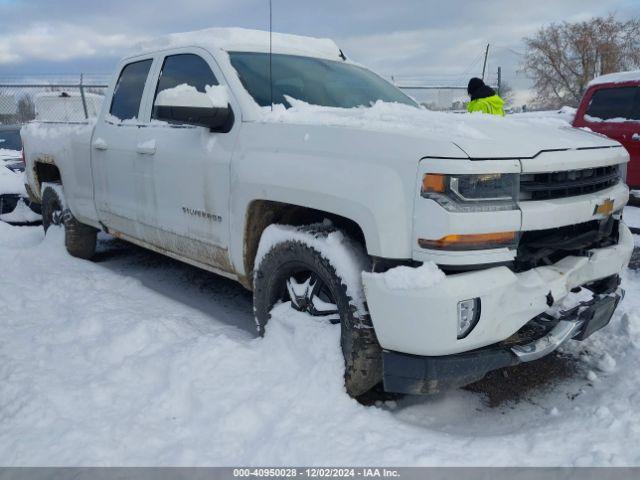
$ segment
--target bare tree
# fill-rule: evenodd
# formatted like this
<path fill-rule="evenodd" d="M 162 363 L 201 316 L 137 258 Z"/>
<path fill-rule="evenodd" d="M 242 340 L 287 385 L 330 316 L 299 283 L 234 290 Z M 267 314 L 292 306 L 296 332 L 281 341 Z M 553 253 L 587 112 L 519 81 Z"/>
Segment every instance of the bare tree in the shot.
<path fill-rule="evenodd" d="M 30 94 L 25 94 L 18 100 L 17 111 L 17 115 L 19 123 L 25 123 L 35 118 L 35 105 L 33 100 Z"/>
<path fill-rule="evenodd" d="M 499 93 L 500 97 L 504 100 L 505 106 L 511 106 L 514 100 L 515 93 L 511 85 L 503 81 L 500 86 L 500 89 Z"/>
<path fill-rule="evenodd" d="M 638 68 L 640 64 L 640 19 L 636 18 L 624 22 L 616 20 L 613 15 L 576 23 L 554 23 L 539 30 L 534 36 L 525 38 L 526 52 L 524 59 L 524 68 L 534 79 L 534 88 L 536 92 L 536 105 L 548 107 L 558 107 L 564 105 L 577 106 L 590 80 L 599 75 Z"/>

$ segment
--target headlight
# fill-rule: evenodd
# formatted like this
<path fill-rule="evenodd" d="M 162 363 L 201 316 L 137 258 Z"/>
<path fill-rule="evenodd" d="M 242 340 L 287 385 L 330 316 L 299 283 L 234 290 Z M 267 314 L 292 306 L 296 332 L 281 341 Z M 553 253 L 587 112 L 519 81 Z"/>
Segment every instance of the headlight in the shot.
<path fill-rule="evenodd" d="M 619 176 L 624 183 L 627 183 L 627 173 L 628 167 L 627 163 L 624 163 L 619 165 L 619 170 L 618 168 Z"/>
<path fill-rule="evenodd" d="M 466 212 L 509 210 L 517 208 L 519 185 L 519 174 L 487 174 L 463 175 L 425 174 L 422 183 L 421 196 L 434 200 L 449 211 Z"/>

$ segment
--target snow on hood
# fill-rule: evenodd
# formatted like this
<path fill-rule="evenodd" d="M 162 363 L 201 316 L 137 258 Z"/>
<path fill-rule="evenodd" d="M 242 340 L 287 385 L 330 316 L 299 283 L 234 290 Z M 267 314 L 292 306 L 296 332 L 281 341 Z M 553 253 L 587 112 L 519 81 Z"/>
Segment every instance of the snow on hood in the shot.
<path fill-rule="evenodd" d="M 210 28 L 196 31 L 170 34 L 150 41 L 141 43 L 139 48 L 143 52 L 152 52 L 165 48 L 174 48 L 190 46 L 200 46 L 207 49 L 221 49 L 226 51 L 261 52 L 269 52 L 270 44 L 270 36 L 268 31 L 256 30 L 241 28 Z M 273 32 L 271 40 L 273 53 L 309 56 L 337 60 L 340 56 L 340 50 L 333 40 L 325 38 L 318 38 Z"/>
<path fill-rule="evenodd" d="M 514 118 L 480 114 L 459 114 L 431 111 L 406 105 L 378 101 L 370 107 L 340 108 L 311 105 L 299 100 L 286 97 L 292 108 L 287 109 L 282 105 L 275 105 L 272 112 L 270 107 L 262 107 L 262 121 L 280 123 L 337 126 L 389 133 L 396 133 L 436 141 L 450 141 L 459 147 L 471 158 L 532 158 L 542 151 L 617 146 L 617 142 L 598 135 L 572 128 L 570 124 L 560 118 L 537 117 L 527 118 Z"/>

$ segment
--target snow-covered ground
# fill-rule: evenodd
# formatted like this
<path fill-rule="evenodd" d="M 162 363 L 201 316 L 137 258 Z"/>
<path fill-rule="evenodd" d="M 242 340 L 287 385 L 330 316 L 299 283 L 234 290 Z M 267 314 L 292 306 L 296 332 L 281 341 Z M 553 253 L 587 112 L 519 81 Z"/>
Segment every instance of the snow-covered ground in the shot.
<path fill-rule="evenodd" d="M 263 339 L 255 338 L 250 294 L 232 282 L 103 236 L 95 263 L 72 258 L 64 252 L 62 232 L 54 228 L 46 238 L 38 227 L 14 227 L 0 224 L 0 465 L 310 465 L 640 465 L 640 338 L 640 273 L 627 270 L 624 281 L 628 294 L 610 326 L 584 343 L 573 342 L 562 356 L 531 367 L 496 375 L 469 390 L 454 390 L 431 398 L 415 397 L 365 408 L 345 395 L 340 377 L 341 359 L 338 327 L 321 323 L 280 306 Z M 486 394 L 507 392 L 491 405 Z M 509 393 L 514 385 L 529 385 L 528 390 Z"/>
<path fill-rule="evenodd" d="M 640 229 L 640 207 L 628 206 L 624 208 L 623 215 L 624 221 L 628 226 Z"/>

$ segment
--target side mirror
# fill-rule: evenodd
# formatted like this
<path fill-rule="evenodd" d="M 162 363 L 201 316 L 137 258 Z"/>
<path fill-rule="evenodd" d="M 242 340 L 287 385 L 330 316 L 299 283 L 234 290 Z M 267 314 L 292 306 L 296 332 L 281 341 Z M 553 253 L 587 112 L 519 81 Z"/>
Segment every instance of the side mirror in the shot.
<path fill-rule="evenodd" d="M 163 90 L 158 93 L 153 109 L 153 118 L 171 123 L 192 125 L 208 127 L 212 131 L 225 133 L 231 130 L 234 122 L 234 115 L 228 100 L 226 87 L 222 86 L 206 87 L 207 93 L 199 92 L 193 87 L 186 84 L 182 84 L 173 88 Z"/>

